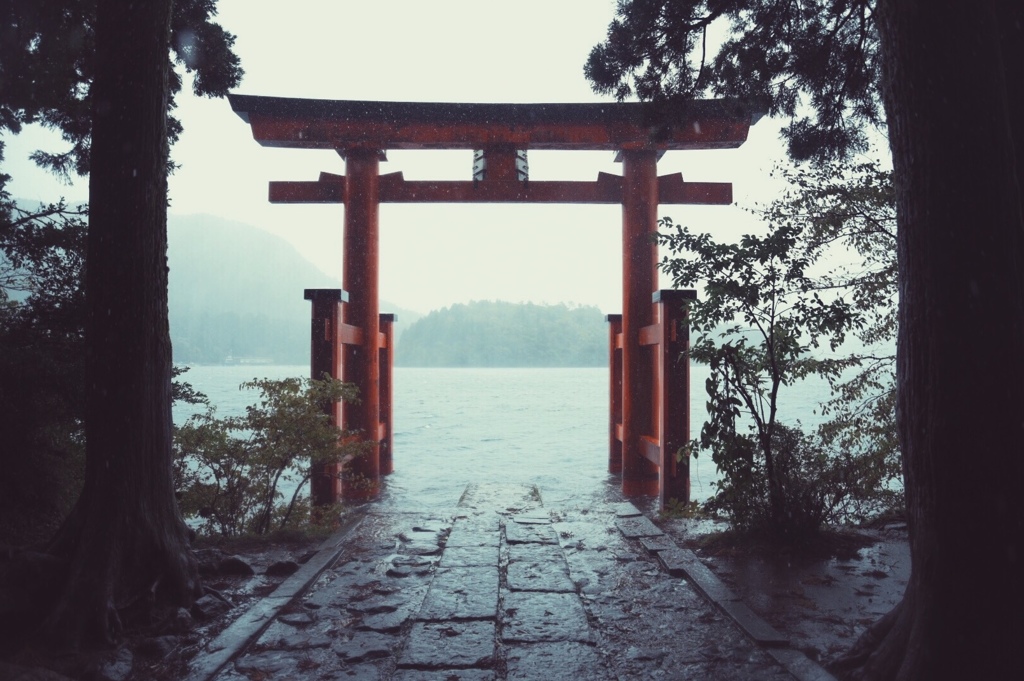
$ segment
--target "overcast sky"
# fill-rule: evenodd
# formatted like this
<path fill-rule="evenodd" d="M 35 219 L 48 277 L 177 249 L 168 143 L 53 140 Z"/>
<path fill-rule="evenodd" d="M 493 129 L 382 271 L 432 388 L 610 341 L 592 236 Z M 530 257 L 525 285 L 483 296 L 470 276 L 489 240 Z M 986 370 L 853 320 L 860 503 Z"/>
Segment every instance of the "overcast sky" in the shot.
<path fill-rule="evenodd" d="M 237 36 L 236 49 L 247 74 L 237 92 L 256 95 L 341 99 L 453 102 L 589 102 L 607 100 L 592 93 L 581 69 L 591 48 L 601 40 L 614 13 L 615 0 L 518 0 L 514 3 L 479 0 L 298 0 L 269 4 L 240 0 L 219 0 L 219 22 Z M 397 305 L 422 312 L 459 302 L 486 299 L 598 305 L 607 314 L 621 309 L 621 212 L 619 206 L 433 205 L 383 205 L 381 211 L 381 297 Z M 170 180 L 171 214 L 209 213 L 282 235 L 326 273 L 341 277 L 342 209 L 341 205 L 270 205 L 266 200 L 270 180 L 314 180 L 321 171 L 344 173 L 343 159 L 329 151 L 264 149 L 252 140 L 249 127 L 231 112 L 227 100 L 200 100 L 182 92 L 177 112 L 186 130 L 171 155 L 182 166 Z M 659 173 L 680 172 L 691 181 L 731 181 L 740 206 L 770 199 L 776 188 L 767 178 L 774 161 L 783 157 L 774 121 L 763 121 L 751 129 L 749 141 L 738 150 L 668 153 L 659 164 Z M 73 200 L 86 197 L 85 182 L 66 188 L 22 160 L 33 148 L 61 149 L 59 139 L 33 131 L 8 141 L 6 168 L 13 177 L 12 195 L 49 201 L 61 193 Z M 390 151 L 381 172 L 403 171 L 407 179 L 471 179 L 471 152 Z M 595 179 L 599 171 L 622 173 L 610 152 L 530 152 L 530 179 Z M 698 229 L 724 232 L 751 229 L 752 221 L 740 208 L 665 206 L 658 212 Z"/>

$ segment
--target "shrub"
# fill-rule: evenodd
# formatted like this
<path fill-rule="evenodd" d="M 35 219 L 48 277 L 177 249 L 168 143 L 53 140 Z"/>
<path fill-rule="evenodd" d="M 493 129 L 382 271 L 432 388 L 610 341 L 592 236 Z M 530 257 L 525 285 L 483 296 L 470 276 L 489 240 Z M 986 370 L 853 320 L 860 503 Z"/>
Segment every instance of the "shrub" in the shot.
<path fill-rule="evenodd" d="M 249 534 L 262 535 L 272 530 L 298 526 L 309 521 L 308 494 L 303 490 L 315 466 L 342 462 L 361 453 L 364 447 L 352 441 L 352 433 L 340 433 L 325 412 L 325 404 L 356 400 L 356 387 L 333 379 L 319 380 L 289 378 L 280 380 L 262 379 L 243 383 L 239 388 L 259 390 L 259 402 L 247 408 L 245 416 L 219 418 L 214 407 L 193 416 L 175 432 L 175 471 L 183 514 L 200 533 L 236 536 Z"/>

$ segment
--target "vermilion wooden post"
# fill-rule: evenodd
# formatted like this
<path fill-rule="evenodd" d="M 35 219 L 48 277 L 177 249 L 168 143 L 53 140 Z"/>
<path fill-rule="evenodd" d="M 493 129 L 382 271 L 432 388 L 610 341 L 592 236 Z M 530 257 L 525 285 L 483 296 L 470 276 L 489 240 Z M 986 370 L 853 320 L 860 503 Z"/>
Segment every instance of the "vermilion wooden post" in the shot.
<path fill-rule="evenodd" d="M 660 507 L 667 508 L 671 500 L 681 503 L 688 503 L 690 496 L 689 453 L 684 450 L 683 460 L 677 460 L 680 450 L 688 445 L 690 437 L 689 345 L 688 314 L 688 301 L 696 299 L 696 290 L 662 290 L 654 293 L 653 302 L 658 306 L 660 325 L 659 343 L 657 347 L 660 390 L 659 421 L 659 447 L 662 460 L 660 467 Z"/>
<path fill-rule="evenodd" d="M 620 474 L 622 470 L 622 450 L 620 429 L 622 420 L 622 353 L 621 348 L 622 314 L 609 314 L 605 317 L 609 325 L 609 474 Z"/>
<path fill-rule="evenodd" d="M 395 314 L 379 314 L 382 343 L 379 362 L 380 370 L 380 385 L 379 389 L 380 399 L 380 470 L 381 475 L 387 475 L 393 472 L 393 423 L 392 419 L 393 391 L 393 378 L 394 338 L 393 327 L 397 318 Z"/>
<path fill-rule="evenodd" d="M 311 329 L 310 378 L 321 379 L 326 375 L 337 380 L 342 377 L 342 347 L 338 338 L 338 326 L 341 320 L 341 307 L 348 299 L 347 293 L 340 289 L 304 289 L 304 299 L 312 301 Z M 330 505 L 339 501 L 341 489 L 339 464 L 323 464 L 311 471 L 311 500 L 314 505 Z M 335 428 L 341 424 L 341 403 L 333 403 L 325 406 Z"/>
<path fill-rule="evenodd" d="M 361 344 L 345 345 L 343 367 L 344 380 L 355 384 L 359 390 L 359 404 L 346 403 L 343 408 L 343 425 L 345 429 L 358 431 L 369 449 L 345 466 L 342 483 L 343 498 L 348 501 L 362 501 L 375 497 L 380 491 L 379 390 L 380 373 L 378 284 L 379 262 L 379 163 L 382 153 L 379 149 L 351 148 L 343 152 L 346 162 L 346 185 L 345 192 L 343 285 L 350 294 L 349 302 L 343 309 L 345 322 L 361 329 Z"/>
<path fill-rule="evenodd" d="M 653 150 L 623 150 L 620 155 L 624 165 L 623 180 L 623 281 L 622 356 L 622 491 L 626 496 L 657 495 L 659 480 L 658 467 L 646 458 L 642 436 L 653 431 L 651 352 L 640 346 L 640 329 L 652 323 L 653 309 L 651 297 L 657 286 L 657 245 L 654 240 L 658 199 L 657 152 Z"/>

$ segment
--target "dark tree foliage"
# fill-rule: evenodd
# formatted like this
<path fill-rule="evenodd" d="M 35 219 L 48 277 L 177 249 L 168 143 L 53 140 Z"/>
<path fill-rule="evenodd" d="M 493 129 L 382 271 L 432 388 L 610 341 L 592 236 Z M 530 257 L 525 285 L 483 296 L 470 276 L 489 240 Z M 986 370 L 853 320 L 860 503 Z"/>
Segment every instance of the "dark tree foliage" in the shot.
<path fill-rule="evenodd" d="M 81 275 L 84 258 L 86 227 L 84 211 L 59 204 L 28 212 L 11 207 L 6 221 L 0 222 L 0 444 L 0 468 L 5 472 L 0 478 L 0 543 L 25 543 L 53 531 L 70 508 L 79 489 L 84 455 L 82 425 L 83 386 L 84 292 Z"/>
<path fill-rule="evenodd" d="M 95 34 L 96 0 L 1 0 L 0 5 L 0 134 L 7 132 L 17 134 L 26 125 L 37 123 L 60 132 L 69 147 L 61 152 L 37 151 L 32 158 L 41 165 L 67 178 L 73 173 L 84 175 L 89 172 L 91 137 L 91 86 L 95 72 Z M 174 5 L 169 59 L 194 75 L 192 90 L 199 96 L 222 96 L 239 83 L 242 75 L 239 58 L 231 51 L 235 38 L 212 20 L 216 14 L 216 0 L 178 0 Z M 183 78 L 171 68 L 169 108 L 174 109 L 174 95 L 182 89 Z M 182 130 L 180 123 L 171 116 L 167 126 L 172 145 Z M 0 162 L 4 150 L 0 142 Z"/>
<path fill-rule="evenodd" d="M 65 205 L 19 206 L 4 188 L 10 177 L 0 172 L 0 441 L 4 442 L 3 538 L 13 543 L 36 540 L 66 514 L 81 485 L 83 449 L 85 293 L 83 284 L 87 209 Z M 38 151 L 33 156 L 41 165 L 62 175 L 85 174 L 89 170 L 91 138 L 90 98 L 94 67 L 96 1 L 4 0 L 0 3 L 0 135 L 19 133 L 25 125 L 37 124 L 60 131 L 69 148 L 56 153 Z M 221 96 L 239 82 L 242 73 L 237 56 L 230 51 L 235 38 L 212 21 L 217 9 L 213 0 L 185 0 L 175 3 L 169 59 L 193 75 L 193 91 L 198 95 Z M 172 388 L 175 399 L 193 400 L 188 385 L 176 381 Z M 170 103 L 183 84 L 180 74 L 170 71 Z M 175 140 L 181 128 L 172 118 L 168 126 L 169 140 Z M 0 163 L 3 158 L 3 143 L 0 139 Z"/>
<path fill-rule="evenodd" d="M 701 96 L 736 97 L 765 108 L 771 116 L 786 116 L 792 120 L 784 132 L 792 158 L 800 160 L 845 156 L 868 147 L 863 124 L 883 124 L 878 91 L 878 37 L 873 19 L 875 0 L 625 0 L 609 28 L 606 41 L 592 49 L 584 71 L 596 91 L 623 99 L 633 96 L 670 107 Z"/>
<path fill-rule="evenodd" d="M 0 469 L 5 473 L 0 480 L 0 544 L 22 545 L 38 542 L 53 532 L 70 509 L 81 488 L 84 459 L 84 340 L 86 315 L 84 281 L 87 209 L 59 203 L 28 210 L 8 204 L 6 221 L 0 221 L 0 443 Z M 171 400 L 197 404 L 206 403 L 206 397 L 178 377 L 188 369 L 175 367 Z"/>

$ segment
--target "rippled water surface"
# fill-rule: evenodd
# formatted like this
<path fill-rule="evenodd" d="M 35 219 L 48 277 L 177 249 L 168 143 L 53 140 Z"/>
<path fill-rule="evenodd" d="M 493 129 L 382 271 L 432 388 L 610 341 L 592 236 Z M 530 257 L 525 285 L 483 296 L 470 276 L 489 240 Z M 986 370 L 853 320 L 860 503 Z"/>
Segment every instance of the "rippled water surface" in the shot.
<path fill-rule="evenodd" d="M 453 507 L 469 482 L 497 482 L 535 484 L 540 488 L 546 505 L 555 505 L 592 494 L 608 484 L 608 372 L 606 368 L 504 369 L 482 368 L 440 369 L 396 368 L 394 375 L 394 473 L 386 478 L 386 494 L 394 501 L 439 508 Z M 308 376 L 308 366 L 193 366 L 184 378 L 206 394 L 222 415 L 239 414 L 256 399 L 254 392 L 237 390 L 240 383 L 258 377 Z M 813 408 L 824 392 L 819 384 L 790 389 L 791 420 L 799 418 L 806 424 L 814 422 Z M 691 467 L 693 497 L 700 501 L 713 493 L 714 465 L 705 458 L 698 458 Z M 693 371 L 691 392 L 692 436 L 697 436 L 705 414 L 704 369 L 696 365 Z M 182 422 L 190 413 L 188 405 L 175 409 L 175 421 Z"/>

